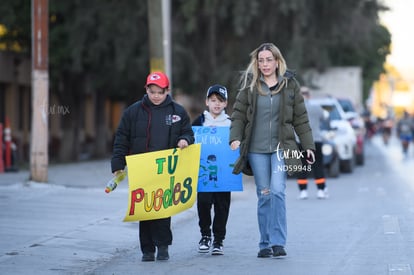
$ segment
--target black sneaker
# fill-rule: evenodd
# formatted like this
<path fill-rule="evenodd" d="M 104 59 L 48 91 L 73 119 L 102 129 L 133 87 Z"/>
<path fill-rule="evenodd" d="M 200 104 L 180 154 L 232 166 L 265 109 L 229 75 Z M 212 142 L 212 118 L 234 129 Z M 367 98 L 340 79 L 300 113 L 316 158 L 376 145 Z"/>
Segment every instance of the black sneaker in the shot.
<path fill-rule="evenodd" d="M 198 252 L 201 253 L 208 253 L 210 249 L 211 241 L 211 237 L 207 236 L 203 236 L 200 241 L 199 244 Z"/>
<path fill-rule="evenodd" d="M 264 248 L 266 249 L 261 249 L 258 253 L 257 257 L 260 258 L 268 258 L 272 256 L 273 254 L 272 249 L 268 248 Z"/>
<path fill-rule="evenodd" d="M 168 246 L 160 246 L 158 247 L 157 260 L 164 261 L 169 259 Z"/>
<path fill-rule="evenodd" d="M 283 246 L 272 246 L 273 253 L 273 257 L 275 257 L 286 256 L 287 254 Z"/>
<path fill-rule="evenodd" d="M 224 253 L 223 249 L 223 245 L 222 242 L 214 242 L 213 244 L 212 255 L 223 255 Z"/>
<path fill-rule="evenodd" d="M 155 261 L 155 257 L 153 252 L 144 252 L 142 257 L 142 261 L 144 262 Z"/>

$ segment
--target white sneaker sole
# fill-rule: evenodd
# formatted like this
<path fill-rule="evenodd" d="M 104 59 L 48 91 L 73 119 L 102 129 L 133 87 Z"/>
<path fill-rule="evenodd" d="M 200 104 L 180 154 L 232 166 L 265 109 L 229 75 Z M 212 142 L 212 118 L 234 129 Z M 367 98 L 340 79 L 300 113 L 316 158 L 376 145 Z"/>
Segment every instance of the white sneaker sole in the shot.
<path fill-rule="evenodd" d="M 216 251 L 214 252 L 213 250 L 212 255 L 223 255 L 225 254 L 221 251 Z"/>

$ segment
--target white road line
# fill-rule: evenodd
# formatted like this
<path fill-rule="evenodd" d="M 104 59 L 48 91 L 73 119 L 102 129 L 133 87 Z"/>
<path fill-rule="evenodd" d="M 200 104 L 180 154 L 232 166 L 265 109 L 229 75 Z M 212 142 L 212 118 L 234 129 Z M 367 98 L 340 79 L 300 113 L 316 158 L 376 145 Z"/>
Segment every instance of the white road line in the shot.
<path fill-rule="evenodd" d="M 382 216 L 383 224 L 384 234 L 395 234 L 400 233 L 400 230 L 398 218 L 395 216 L 388 215 L 384 215 Z"/>
<path fill-rule="evenodd" d="M 388 274 L 391 275 L 412 275 L 412 273 L 411 266 L 408 264 L 389 264 L 388 267 Z"/>

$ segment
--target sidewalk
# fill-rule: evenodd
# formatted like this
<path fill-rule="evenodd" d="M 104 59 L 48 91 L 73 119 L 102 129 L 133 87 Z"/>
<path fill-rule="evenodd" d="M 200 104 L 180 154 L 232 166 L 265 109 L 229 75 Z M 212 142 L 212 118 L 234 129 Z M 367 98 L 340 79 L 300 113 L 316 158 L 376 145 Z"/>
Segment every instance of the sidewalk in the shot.
<path fill-rule="evenodd" d="M 106 262 L 122 251 L 136 248 L 138 244 L 138 223 L 122 223 L 128 204 L 128 186 L 126 182 L 122 182 L 116 190 L 108 194 L 104 192 L 106 182 L 112 177 L 109 160 L 94 161 L 71 164 L 52 165 L 49 169 L 49 183 L 37 183 L 29 181 L 29 171 L 0 174 L 0 225 L 0 274 L 83 274 L 89 262 Z M 180 216 L 190 215 L 194 216 L 196 212 L 191 209 Z M 179 222 L 179 218 L 175 218 L 173 222 Z"/>
<path fill-rule="evenodd" d="M 109 180 L 111 177 L 110 159 L 103 159 L 105 160 L 87 161 L 75 163 L 50 165 L 48 171 L 48 185 L 57 185 L 69 187 L 88 188 L 104 187 L 105 182 Z M 0 187 L 17 184 L 27 184 L 29 181 L 30 171 L 26 170 L 20 170 L 17 172 L 9 172 L 0 174 Z"/>

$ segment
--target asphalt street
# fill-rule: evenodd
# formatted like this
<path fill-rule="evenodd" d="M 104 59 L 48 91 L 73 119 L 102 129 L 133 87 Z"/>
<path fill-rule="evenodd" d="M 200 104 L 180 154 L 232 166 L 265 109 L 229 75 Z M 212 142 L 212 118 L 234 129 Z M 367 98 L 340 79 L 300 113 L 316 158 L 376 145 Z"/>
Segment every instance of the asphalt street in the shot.
<path fill-rule="evenodd" d="M 414 266 L 414 182 L 412 172 L 414 168 L 414 151 L 412 147 L 409 158 L 403 159 L 398 142 L 395 138 L 388 147 L 384 146 L 377 136 L 366 147 L 366 160 L 364 166 L 358 166 L 352 174 L 342 174 L 337 178 L 328 178 L 329 199 L 317 200 L 315 184 L 309 184 L 309 200 L 299 200 L 297 186 L 293 179 L 288 179 L 287 194 L 288 228 L 287 258 L 257 258 L 259 236 L 256 215 L 256 197 L 253 178 L 244 177 L 244 192 L 232 192 L 232 201 L 223 256 L 197 253 L 197 244 L 200 238 L 195 207 L 172 218 L 173 244 L 170 248 L 170 261 L 141 262 L 141 255 L 138 245 L 138 223 L 122 223 L 126 211 L 128 194 L 126 184 L 121 184 L 114 192 L 107 194 L 103 191 L 105 183 L 110 176 L 109 160 L 51 166 L 49 172 L 50 183 L 42 184 L 27 181 L 28 171 L 0 174 L 0 243 L 0 274 L 229 274 L 283 274 L 294 275 L 325 274 L 368 275 L 375 274 L 412 275 Z"/>

